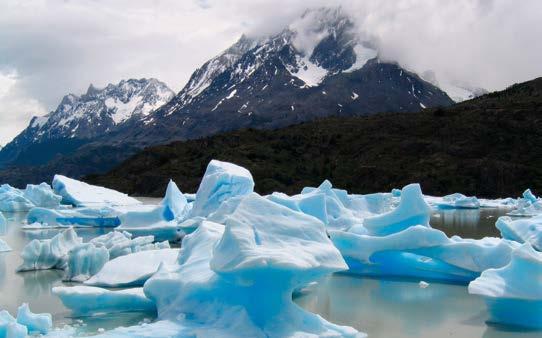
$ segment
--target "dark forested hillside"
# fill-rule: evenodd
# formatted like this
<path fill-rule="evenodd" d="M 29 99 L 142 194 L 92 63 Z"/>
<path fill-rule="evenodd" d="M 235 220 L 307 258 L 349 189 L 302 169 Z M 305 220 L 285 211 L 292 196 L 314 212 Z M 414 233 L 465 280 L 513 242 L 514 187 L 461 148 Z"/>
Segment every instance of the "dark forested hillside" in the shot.
<path fill-rule="evenodd" d="M 262 193 L 277 191 L 297 193 L 305 186 L 316 185 L 326 178 L 331 180 L 334 185 L 355 193 L 385 191 L 413 182 L 420 182 L 426 194 L 448 194 L 456 191 L 486 197 L 517 196 L 527 187 L 542 191 L 542 77 L 535 80 L 513 86 L 504 91 L 490 94 L 446 108 L 426 109 L 419 113 L 403 114 L 382 114 L 365 117 L 323 119 L 277 130 L 245 130 L 221 134 L 207 138 L 148 148 L 129 159 L 105 175 L 87 177 L 88 181 L 139 195 L 162 195 L 169 178 L 175 179 L 183 191 L 192 192 L 196 190 L 207 163 L 213 158 L 240 164 L 251 171 L 256 181 L 256 190 Z"/>

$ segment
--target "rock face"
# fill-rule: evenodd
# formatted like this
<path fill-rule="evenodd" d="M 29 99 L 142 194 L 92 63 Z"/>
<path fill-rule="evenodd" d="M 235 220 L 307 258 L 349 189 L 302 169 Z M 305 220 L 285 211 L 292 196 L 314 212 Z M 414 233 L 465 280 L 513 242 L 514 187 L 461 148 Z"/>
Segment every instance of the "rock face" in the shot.
<path fill-rule="evenodd" d="M 98 89 L 91 85 L 85 94 L 78 96 L 70 93 L 64 97 L 55 111 L 41 117 L 34 117 L 26 129 L 0 151 L 0 162 L 20 164 L 38 164 L 46 162 L 57 153 L 66 153 L 91 140 L 113 131 L 129 121 L 142 119 L 171 99 L 175 95 L 165 84 L 155 79 L 131 79 L 122 81 L 117 84 L 110 84 L 102 89 Z"/>

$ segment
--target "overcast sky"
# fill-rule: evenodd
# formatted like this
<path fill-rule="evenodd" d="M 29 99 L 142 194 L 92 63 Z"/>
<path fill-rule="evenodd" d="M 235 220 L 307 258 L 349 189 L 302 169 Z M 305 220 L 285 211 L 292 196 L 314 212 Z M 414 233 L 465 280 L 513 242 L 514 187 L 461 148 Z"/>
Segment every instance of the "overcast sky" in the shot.
<path fill-rule="evenodd" d="M 26 126 L 33 115 L 42 115 L 56 107 L 66 93 L 82 94 L 91 82 L 99 87 L 128 78 L 154 77 L 163 81 L 176 91 L 181 89 L 194 69 L 233 43 L 241 34 L 266 35 L 279 31 L 307 7 L 341 5 L 352 15 L 361 31 L 376 40 L 382 57 L 397 61 L 407 68 L 421 73 L 427 70 L 434 70 L 439 78 L 465 82 L 491 90 L 503 89 L 511 84 L 542 76 L 542 0 L 330 0 L 324 1 L 266 0 L 0 0 L 0 144 L 5 144 Z"/>

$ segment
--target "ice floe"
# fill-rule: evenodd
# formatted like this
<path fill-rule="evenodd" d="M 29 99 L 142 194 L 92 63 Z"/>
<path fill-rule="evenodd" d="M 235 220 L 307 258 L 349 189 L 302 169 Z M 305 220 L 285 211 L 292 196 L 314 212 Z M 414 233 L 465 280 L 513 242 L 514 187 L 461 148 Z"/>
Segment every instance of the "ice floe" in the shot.
<path fill-rule="evenodd" d="M 31 312 L 28 304 L 24 303 L 18 308 L 17 317 L 17 323 L 26 327 L 29 333 L 34 333 L 47 334 L 52 327 L 52 317 L 50 313 L 36 314 Z"/>
<path fill-rule="evenodd" d="M 6 233 L 7 229 L 7 221 L 1 211 L 0 214 L 0 236 L 4 235 Z M 0 253 L 10 251 L 11 249 L 7 243 L 4 240 L 0 239 Z"/>
<path fill-rule="evenodd" d="M 522 197 L 517 200 L 514 210 L 510 211 L 508 214 L 512 216 L 519 216 L 528 217 L 535 216 L 542 213 L 542 201 L 535 196 L 529 188 L 523 192 Z"/>
<path fill-rule="evenodd" d="M 53 287 L 52 292 L 59 297 L 65 306 L 72 310 L 74 315 L 89 315 L 99 313 L 129 312 L 132 311 L 145 311 L 154 312 L 156 308 L 153 302 L 146 297 L 142 288 L 136 288 L 114 291 L 96 287 L 79 285 L 71 287 Z"/>
<path fill-rule="evenodd" d="M 163 249 L 144 252 L 138 252 L 113 259 L 106 263 L 100 271 L 88 280 L 84 282 L 86 285 L 106 287 L 126 287 L 143 286 L 146 280 L 154 274 L 162 263 L 169 265 L 174 264 L 179 253 L 179 249 Z"/>
<path fill-rule="evenodd" d="M 82 243 L 82 240 L 72 228 L 69 228 L 50 239 L 40 240 L 34 239 L 24 247 L 21 253 L 21 257 L 23 258 L 23 263 L 18 267 L 17 271 L 22 271 L 48 269 L 65 269 L 67 264 L 69 250 Z"/>
<path fill-rule="evenodd" d="M 19 324 L 15 318 L 9 314 L 9 312 L 2 310 L 0 313 L 0 337 L 5 338 L 25 338 L 28 334 L 28 330 L 26 326 Z"/>
<path fill-rule="evenodd" d="M 393 276 L 432 279 L 453 282 L 466 283 L 479 276 L 481 272 L 489 268 L 502 267 L 509 262 L 512 250 L 519 245 L 514 242 L 496 238 L 485 238 L 480 240 L 464 239 L 457 236 L 449 238 L 441 231 L 429 226 L 430 207 L 424 202 L 419 185 L 413 184 L 405 187 L 402 191 L 400 204 L 395 210 L 364 220 L 363 229 L 356 228 L 349 231 L 329 231 L 332 241 L 341 252 L 348 264 L 350 273 L 379 276 Z"/>
<path fill-rule="evenodd" d="M 99 272 L 109 260 L 121 256 L 145 251 L 169 249 L 169 242 L 154 242 L 154 236 L 132 238 L 130 233 L 114 231 L 95 238 L 87 243 L 83 243 L 83 239 L 79 237 L 73 228 L 68 228 L 50 239 L 40 240 L 34 239 L 24 247 L 21 253 L 23 264 L 19 267 L 18 271 L 53 269 L 65 270 L 65 280 L 83 282 Z M 155 254 L 149 253 L 150 258 Z"/>
<path fill-rule="evenodd" d="M 495 225 L 501 233 L 501 237 L 516 241 L 520 243 L 528 243 L 537 250 L 542 251 L 542 214 L 528 219 L 517 219 L 515 220 L 507 216 L 500 217 L 497 221 Z"/>
<path fill-rule="evenodd" d="M 524 244 L 513 252 L 511 262 L 505 266 L 498 269 L 490 269 L 482 272 L 481 276 L 469 284 L 469 293 L 482 296 L 486 302 L 491 322 L 538 329 L 542 329 L 542 253 L 536 251 L 528 244 Z"/>
<path fill-rule="evenodd" d="M 274 193 L 266 197 L 270 200 L 287 207 L 293 210 L 301 212 L 315 217 L 322 221 L 328 229 L 346 229 L 361 225 L 364 219 L 379 213 L 389 210 L 392 205 L 392 199 L 390 194 L 379 193 L 366 195 L 350 195 L 344 190 L 333 188 L 332 183 L 326 180 L 317 188 L 308 187 L 304 188 L 300 194 L 291 196 L 281 193 Z"/>
<path fill-rule="evenodd" d="M 109 251 L 104 247 L 100 246 L 96 247 L 93 243 L 84 243 L 74 247 L 68 252 L 68 256 L 66 272 L 64 279 L 70 281 L 84 281 L 99 272 L 104 265 L 109 261 Z"/>
<path fill-rule="evenodd" d="M 55 194 L 49 185 L 45 183 L 42 183 L 38 185 L 27 185 L 26 189 L 23 190 L 12 187 L 7 184 L 0 186 L 0 211 L 9 212 L 14 212 L 27 211 L 34 207 L 56 208 L 60 207 L 61 196 Z"/>
<path fill-rule="evenodd" d="M 126 194 L 110 189 L 92 185 L 60 175 L 55 175 L 52 184 L 53 189 L 58 195 L 62 196 L 62 202 L 66 204 L 71 204 L 78 207 L 102 205 L 115 206 L 121 206 L 142 204 L 136 199 L 131 197 Z"/>
<path fill-rule="evenodd" d="M 193 203 L 189 203 L 173 181 L 169 182 L 163 201 L 158 205 L 144 205 L 138 204 L 122 206 L 98 204 L 90 207 L 83 207 L 71 209 L 59 209 L 37 208 L 31 209 L 27 216 L 28 225 L 23 228 L 30 229 L 52 227 L 115 227 L 119 231 L 128 231 L 135 237 L 152 235 L 158 241 L 176 241 L 182 238 L 183 234 L 178 224 L 190 213 Z"/>

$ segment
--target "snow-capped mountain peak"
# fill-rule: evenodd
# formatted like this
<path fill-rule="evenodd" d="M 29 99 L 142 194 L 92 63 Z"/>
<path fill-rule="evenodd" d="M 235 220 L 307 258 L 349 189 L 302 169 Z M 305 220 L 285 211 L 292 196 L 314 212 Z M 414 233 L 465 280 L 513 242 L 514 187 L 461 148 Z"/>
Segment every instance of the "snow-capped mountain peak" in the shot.
<path fill-rule="evenodd" d="M 56 109 L 44 116 L 33 118 L 28 127 L 3 149 L 1 156 L 4 161 L 13 159 L 23 150 L 33 144 L 62 139 L 91 139 L 102 135 L 119 127 L 126 122 L 142 119 L 174 97 L 174 92 L 163 83 L 155 79 L 130 79 L 121 81 L 117 84 L 110 84 L 103 88 L 98 88 L 91 84 L 83 95 L 68 94 L 64 96 Z"/>

